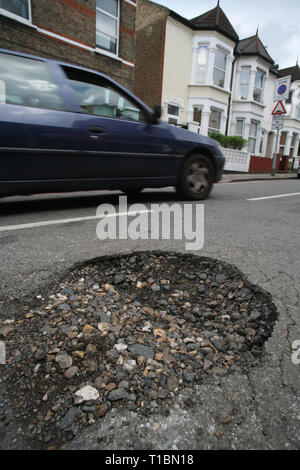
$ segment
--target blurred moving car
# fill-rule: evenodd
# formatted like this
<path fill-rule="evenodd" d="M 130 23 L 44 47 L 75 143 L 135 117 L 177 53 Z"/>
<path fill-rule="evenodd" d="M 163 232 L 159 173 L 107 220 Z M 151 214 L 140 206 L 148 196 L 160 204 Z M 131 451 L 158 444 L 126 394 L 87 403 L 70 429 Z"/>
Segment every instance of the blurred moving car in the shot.
<path fill-rule="evenodd" d="M 198 200 L 204 199 L 209 195 L 214 182 L 218 182 L 221 178 L 225 160 L 221 148 L 217 142 L 209 138 L 169 125 L 161 120 L 160 106 L 152 110 L 135 96 L 119 84 L 102 74 L 85 68 L 16 52 L 0 49 L 0 196 L 9 195 L 82 190 L 119 189 L 130 192 L 137 192 L 147 187 L 158 187 L 175 186 L 184 198 Z"/>

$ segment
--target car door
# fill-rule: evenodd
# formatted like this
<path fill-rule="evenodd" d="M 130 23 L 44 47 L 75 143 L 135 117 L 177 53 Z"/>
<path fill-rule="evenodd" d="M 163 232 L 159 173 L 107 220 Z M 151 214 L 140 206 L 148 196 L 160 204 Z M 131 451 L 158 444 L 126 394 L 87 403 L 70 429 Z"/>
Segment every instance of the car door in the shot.
<path fill-rule="evenodd" d="M 0 166 L 1 170 L 0 181 L 38 181 L 82 178 L 82 156 L 79 150 L 75 125 L 77 114 L 67 111 L 66 102 L 56 81 L 52 63 L 34 58 L 0 51 Z"/>
<path fill-rule="evenodd" d="M 80 111 L 78 118 L 78 136 L 84 155 L 84 174 L 87 179 L 122 180 L 164 178 L 174 174 L 178 165 L 176 143 L 170 131 L 166 128 L 150 124 L 146 109 L 141 106 L 133 97 L 115 83 L 100 75 L 67 66 L 62 66 L 69 84 L 72 89 Z"/>

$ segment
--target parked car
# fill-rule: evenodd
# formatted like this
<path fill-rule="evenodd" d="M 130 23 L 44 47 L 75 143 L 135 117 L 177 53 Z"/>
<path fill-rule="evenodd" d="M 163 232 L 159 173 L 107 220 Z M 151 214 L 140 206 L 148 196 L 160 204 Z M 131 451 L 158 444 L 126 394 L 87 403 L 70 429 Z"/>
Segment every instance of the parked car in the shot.
<path fill-rule="evenodd" d="M 213 184 L 221 179 L 224 163 L 224 156 L 218 143 L 212 139 L 169 125 L 161 120 L 160 106 L 152 110 L 124 87 L 102 74 L 82 67 L 16 52 L 0 49 L 0 195 L 24 194 L 81 190 L 118 189 L 137 192 L 146 187 L 158 187 L 175 186 L 184 198 L 198 200 L 205 199 L 209 194 Z"/>
<path fill-rule="evenodd" d="M 299 162 L 297 172 L 297 178 L 300 179 L 300 160 Z"/>

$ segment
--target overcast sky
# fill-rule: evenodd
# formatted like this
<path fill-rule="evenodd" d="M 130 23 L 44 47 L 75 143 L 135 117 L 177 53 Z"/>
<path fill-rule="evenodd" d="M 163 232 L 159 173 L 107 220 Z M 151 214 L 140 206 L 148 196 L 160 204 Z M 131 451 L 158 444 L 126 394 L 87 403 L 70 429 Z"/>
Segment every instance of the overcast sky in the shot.
<path fill-rule="evenodd" d="M 234 28 L 241 39 L 252 36 L 256 33 L 257 28 L 259 25 L 259 36 L 274 61 L 279 64 L 280 68 L 295 66 L 298 57 L 300 62 L 300 0 L 220 0 L 220 5 Z M 217 4 L 217 0 L 153 0 L 154 2 L 165 6 L 178 13 L 185 18 L 190 19 L 214 8 Z"/>

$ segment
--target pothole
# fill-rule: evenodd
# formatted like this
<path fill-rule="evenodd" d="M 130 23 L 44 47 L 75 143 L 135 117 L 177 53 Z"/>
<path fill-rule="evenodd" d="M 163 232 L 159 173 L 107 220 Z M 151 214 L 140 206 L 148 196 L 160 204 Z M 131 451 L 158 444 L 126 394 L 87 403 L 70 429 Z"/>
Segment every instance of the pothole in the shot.
<path fill-rule="evenodd" d="M 34 447 L 48 448 L 60 446 L 75 436 L 83 428 L 102 418 L 112 407 L 125 408 L 143 415 L 159 414 L 168 415 L 179 392 L 203 383 L 211 376 L 218 375 L 223 377 L 236 371 L 248 372 L 249 368 L 258 364 L 266 341 L 272 333 L 277 317 L 277 312 L 270 295 L 248 281 L 244 275 L 233 266 L 212 259 L 176 253 L 140 252 L 122 256 L 104 257 L 80 266 L 69 272 L 48 292 L 44 292 L 30 303 L 19 308 L 18 314 L 0 322 L 0 338 L 6 344 L 6 365 L 1 366 L 1 380 L 5 384 L 6 394 L 0 403 L 0 428 L 5 429 L 12 421 L 18 425 L 20 434 L 32 440 Z"/>

